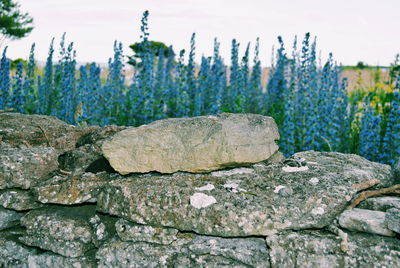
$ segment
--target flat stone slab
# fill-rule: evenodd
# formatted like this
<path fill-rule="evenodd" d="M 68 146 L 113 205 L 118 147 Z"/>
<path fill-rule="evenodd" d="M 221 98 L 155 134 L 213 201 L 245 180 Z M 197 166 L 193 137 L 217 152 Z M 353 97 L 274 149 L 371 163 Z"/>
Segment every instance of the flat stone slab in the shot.
<path fill-rule="evenodd" d="M 359 156 L 337 153 L 322 153 L 310 151 L 296 154 L 296 158 L 303 158 L 306 165 L 299 168 L 287 166 L 283 163 L 266 165 L 261 163 L 245 168 L 239 168 L 203 174 L 176 173 L 172 175 L 159 175 L 149 174 L 132 176 L 115 180 L 104 186 L 97 199 L 97 210 L 124 218 L 135 223 L 169 227 L 184 231 L 193 231 L 200 234 L 229 237 L 260 235 L 267 236 L 283 230 L 295 230 L 321 228 L 332 223 L 361 189 L 372 182 L 376 183 L 387 184 L 391 179 L 389 166 L 371 162 Z"/>
<path fill-rule="evenodd" d="M 123 219 L 119 219 L 116 224 L 116 230 L 120 238 L 124 241 L 142 242 L 146 242 L 158 244 L 162 244 L 166 245 L 170 244 L 177 239 L 178 230 L 172 228 L 154 227 L 147 225 L 136 224 Z"/>
<path fill-rule="evenodd" d="M 341 267 L 400 267 L 400 244 L 398 239 L 394 238 L 379 236 L 375 236 L 364 233 L 348 233 L 347 251 L 342 251 L 341 246 L 341 239 L 331 233 L 318 231 L 302 231 L 298 232 L 289 232 L 275 235 L 265 238 L 270 250 L 271 261 L 272 267 L 278 267 L 293 268 L 298 267 L 311 268 L 330 267 L 328 268 Z"/>
<path fill-rule="evenodd" d="M 380 196 L 382 197 L 377 197 L 369 198 L 362 202 L 357 206 L 357 208 L 373 210 L 382 211 L 384 212 L 392 208 L 396 208 L 400 209 L 400 197 L 396 196 Z"/>
<path fill-rule="evenodd" d="M 54 117 L 41 115 L 30 115 L 15 113 L 0 113 L 0 147 L 15 147 L 19 148 L 42 147 L 54 147 L 57 151 L 62 152 L 72 150 L 81 136 L 86 133 L 91 131 L 91 128 L 82 129 L 68 124 Z"/>
<path fill-rule="evenodd" d="M 101 188 L 110 181 L 113 176 L 104 172 L 99 174 L 87 173 L 75 173 L 68 175 L 57 175 L 48 180 L 43 183 L 39 184 L 32 189 L 39 202 L 43 203 L 47 203 L 67 205 L 71 205 L 84 203 L 95 202 L 98 194 Z"/>
<path fill-rule="evenodd" d="M 49 178 L 49 173 L 56 170 L 58 167 L 58 155 L 55 149 L 50 147 L 46 148 L 36 147 L 38 148 L 24 148 L 20 149 L 14 148 L 0 148 L 0 189 L 13 188 L 18 188 L 27 189 L 36 184 Z"/>
<path fill-rule="evenodd" d="M 112 267 L 119 268 L 130 267 L 131 263 L 136 265 L 133 267 L 244 267 L 269 267 L 269 256 L 264 239 L 260 238 L 227 238 L 199 236 L 194 234 L 182 234 L 175 242 L 169 245 L 162 245 L 144 242 L 124 242 L 117 239 L 104 244 L 98 251 L 96 257 L 98 260 L 98 267 Z"/>
<path fill-rule="evenodd" d="M 279 137 L 278 129 L 274 120 L 270 117 L 252 114 L 221 114 L 214 116 L 204 116 L 189 118 L 168 119 L 162 120 L 135 128 L 130 128 L 119 132 L 109 141 L 104 142 L 102 148 L 103 155 L 107 158 L 113 168 L 121 174 L 125 175 L 131 173 L 144 173 L 152 171 L 157 171 L 161 173 L 173 173 L 179 171 L 196 172 L 207 172 L 227 167 L 260 162 L 267 159 L 279 149 L 275 142 Z"/>
<path fill-rule="evenodd" d="M 21 220 L 21 224 L 26 227 L 26 234 L 18 239 L 26 245 L 38 247 L 45 250 L 49 250 L 67 257 L 79 257 L 84 255 L 84 253 L 94 247 L 92 243 L 93 237 L 93 229 L 90 223 L 90 218 L 95 216 L 94 206 L 72 207 L 57 207 L 55 206 L 42 208 L 30 211 Z"/>
<path fill-rule="evenodd" d="M 366 232 L 369 233 L 382 235 L 387 236 L 395 236 L 395 234 L 392 230 L 388 229 L 387 225 L 385 222 L 385 212 L 368 210 L 355 208 L 356 209 L 347 210 L 343 212 L 340 216 L 338 220 L 340 226 L 349 230 L 354 231 Z"/>
<path fill-rule="evenodd" d="M 39 208 L 43 206 L 43 204 L 39 203 L 33 196 L 31 192 L 27 190 L 13 189 L 8 189 L 6 190 L 0 191 L 0 206 L 2 206 L 5 208 L 14 210 L 19 211 L 25 211 L 34 209 Z"/>

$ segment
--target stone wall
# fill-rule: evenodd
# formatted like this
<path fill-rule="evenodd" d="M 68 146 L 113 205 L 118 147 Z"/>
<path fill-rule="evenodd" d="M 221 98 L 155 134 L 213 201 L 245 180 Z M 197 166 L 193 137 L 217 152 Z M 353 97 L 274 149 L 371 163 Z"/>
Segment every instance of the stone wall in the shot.
<path fill-rule="evenodd" d="M 271 118 L 254 115 L 223 115 L 185 119 L 163 120 L 136 129 L 116 126 L 81 128 L 70 126 L 52 117 L 6 113 L 0 113 L 0 267 L 400 267 L 400 194 L 385 195 L 366 199 L 355 208 L 349 209 L 349 205 L 361 194 L 367 191 L 390 187 L 400 182 L 400 164 L 392 170 L 390 166 L 372 162 L 356 155 L 309 151 L 297 153 L 286 160 L 280 155 L 274 141 L 279 138 L 276 126 Z M 194 161 L 200 169 L 192 166 Z"/>

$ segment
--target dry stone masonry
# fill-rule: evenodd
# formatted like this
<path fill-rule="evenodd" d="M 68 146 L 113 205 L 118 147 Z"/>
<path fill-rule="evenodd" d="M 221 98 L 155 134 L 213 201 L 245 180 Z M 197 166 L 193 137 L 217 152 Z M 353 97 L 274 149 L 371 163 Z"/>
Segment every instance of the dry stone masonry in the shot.
<path fill-rule="evenodd" d="M 279 153 L 276 141 L 280 138 L 273 118 L 249 114 L 222 114 L 214 116 L 162 120 L 136 128 L 110 126 L 104 127 L 76 128 L 51 117 L 10 113 L 0 113 L 0 267 L 227 267 L 400 267 L 400 196 L 395 193 L 368 198 L 352 209 L 350 205 L 364 193 L 391 187 L 400 182 L 400 162 L 393 167 L 369 161 L 357 155 L 309 151 L 297 153 L 286 159 Z"/>

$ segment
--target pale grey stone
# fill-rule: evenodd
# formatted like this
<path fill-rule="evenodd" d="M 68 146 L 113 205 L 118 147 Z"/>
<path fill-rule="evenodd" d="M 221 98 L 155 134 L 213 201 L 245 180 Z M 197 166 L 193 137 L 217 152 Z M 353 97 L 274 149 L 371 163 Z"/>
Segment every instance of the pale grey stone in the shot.
<path fill-rule="evenodd" d="M 77 172 L 69 175 L 57 175 L 46 181 L 37 185 L 32 189 L 34 194 L 41 203 L 47 203 L 67 205 L 81 204 L 91 202 L 91 203 L 96 202 L 97 196 L 101 188 L 115 177 L 104 172 L 98 174 Z"/>
<path fill-rule="evenodd" d="M 36 184 L 49 178 L 49 174 L 58 168 L 58 154 L 54 148 L 43 148 L 40 147 L 36 148 L 24 148 L 20 149 L 12 148 L 0 148 L 0 189 L 13 188 L 17 188 L 28 189 Z"/>
<path fill-rule="evenodd" d="M 400 197 L 396 196 L 383 196 L 379 197 L 375 197 L 369 198 L 362 202 L 357 206 L 357 208 L 373 210 L 382 211 L 384 212 L 391 208 L 396 208 L 400 209 Z"/>
<path fill-rule="evenodd" d="M 119 237 L 124 241 L 141 242 L 145 242 L 159 244 L 170 244 L 177 239 L 176 234 L 177 236 L 178 230 L 171 228 L 154 227 L 147 225 L 143 225 L 137 224 L 121 219 L 116 223 L 116 229 Z"/>
<path fill-rule="evenodd" d="M 26 227 L 26 234 L 19 238 L 24 244 L 41 248 L 45 250 L 49 250 L 67 257 L 76 257 L 83 256 L 86 252 L 95 246 L 92 243 L 93 234 L 92 227 L 90 224 L 89 219 L 95 215 L 95 206 L 70 207 L 55 207 L 46 207 L 31 211 L 24 216 L 21 220 L 21 224 Z"/>
<path fill-rule="evenodd" d="M 124 130 L 114 135 L 110 141 L 104 141 L 102 148 L 103 154 L 108 160 L 113 168 L 121 174 L 138 173 L 144 173 L 152 171 L 157 171 L 163 173 L 173 173 L 178 171 L 199 172 L 207 172 L 227 167 L 259 162 L 267 159 L 279 149 L 274 140 L 279 140 L 279 134 L 275 121 L 270 117 L 252 114 L 222 114 L 214 116 L 204 116 L 189 118 L 180 118 L 160 120 L 150 124 Z"/>
<path fill-rule="evenodd" d="M 389 229 L 397 233 L 400 233 L 400 209 L 394 208 L 387 210 L 386 214 L 385 215 L 385 222 L 388 228 Z"/>
<path fill-rule="evenodd" d="M 332 223 L 359 191 L 359 184 L 364 184 L 372 179 L 379 179 L 384 184 L 390 180 L 390 167 L 368 161 L 358 156 L 335 153 L 321 153 L 311 151 L 298 154 L 308 162 L 309 170 L 297 172 L 284 172 L 282 163 L 268 165 L 259 163 L 243 172 L 227 172 L 228 176 L 224 176 L 219 173 L 200 174 L 176 173 L 172 175 L 163 175 L 149 174 L 132 176 L 115 180 L 104 186 L 98 197 L 98 210 L 107 213 L 121 217 L 136 223 L 169 227 L 209 235 L 230 237 L 235 236 L 270 235 L 283 230 L 296 230 L 312 228 L 322 228 Z M 191 198 L 197 193 L 202 193 L 216 201 L 198 209 L 192 205 Z M 214 184 L 214 189 L 205 192 L 198 189 L 208 184 Z M 288 189 L 282 192 L 275 190 L 281 186 Z M 313 178 L 319 178 L 315 184 Z M 236 186 L 228 189 L 227 185 Z"/>
<path fill-rule="evenodd" d="M 1 191 L 0 192 L 0 206 L 2 206 L 5 208 L 11 209 L 19 211 L 24 211 L 39 208 L 43 206 L 44 205 L 38 202 L 37 202 L 30 191 L 17 189 L 9 189 Z"/>
<path fill-rule="evenodd" d="M 19 224 L 20 217 L 21 218 L 24 214 L 25 213 L 15 212 L 17 211 L 7 209 L 0 207 L 0 230 L 2 230 Z"/>
<path fill-rule="evenodd" d="M 393 231 L 389 230 L 385 222 L 385 212 L 368 210 L 355 208 L 350 210 L 346 210 L 339 216 L 338 221 L 340 226 L 346 229 L 353 231 L 368 232 L 366 233 L 377 234 L 387 236 L 395 236 L 395 233 Z"/>
<path fill-rule="evenodd" d="M 143 242 L 124 242 L 116 240 L 111 241 L 103 245 L 95 255 L 99 262 L 99 267 L 269 267 L 269 254 L 264 239 L 260 238 L 233 238 L 205 237 L 192 234 L 181 234 L 183 235 L 171 244 L 165 245 Z"/>
<path fill-rule="evenodd" d="M 39 115 L 30 115 L 15 113 L 0 113 L 0 146 L 7 147 L 27 148 L 36 147 L 54 147 L 59 152 L 65 152 L 74 149 L 77 142 L 82 135 L 90 131 L 92 128 L 83 129 L 70 125 L 69 125 L 54 117 Z"/>
<path fill-rule="evenodd" d="M 9 268 L 29 268 L 28 261 L 29 256 L 35 255 L 39 254 L 39 250 L 35 248 L 31 248 L 21 244 L 18 240 L 16 236 L 11 232 L 0 232 L 0 267 Z"/>
<path fill-rule="evenodd" d="M 347 268 L 370 267 L 400 267 L 400 244 L 398 239 L 394 238 L 372 235 L 365 233 L 348 233 L 347 251 L 343 251 L 341 247 L 341 239 L 333 234 L 321 231 L 302 231 L 300 232 L 290 232 L 272 235 L 267 237 L 266 241 L 270 250 L 270 254 L 272 267 L 281 268 L 279 267 L 292 268 L 298 267 L 307 268 L 333 268 L 340 267 Z"/>

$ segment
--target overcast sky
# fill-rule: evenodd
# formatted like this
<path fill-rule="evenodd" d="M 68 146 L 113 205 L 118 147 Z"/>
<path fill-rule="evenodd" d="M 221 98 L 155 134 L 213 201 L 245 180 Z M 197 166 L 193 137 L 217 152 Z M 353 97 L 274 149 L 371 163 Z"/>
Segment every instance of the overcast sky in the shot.
<path fill-rule="evenodd" d="M 77 60 L 81 62 L 106 62 L 112 54 L 113 41 L 117 40 L 123 42 L 125 55 L 130 53 L 128 45 L 139 41 L 140 33 L 140 20 L 144 10 L 149 10 L 150 39 L 173 45 L 175 50 L 188 49 L 191 34 L 196 31 L 196 60 L 200 60 L 201 55 L 211 56 L 214 36 L 221 42 L 221 51 L 226 63 L 229 63 L 231 40 L 235 37 L 241 44 L 240 55 L 248 41 L 253 43 L 260 36 L 260 57 L 264 66 L 270 65 L 272 46 L 277 44 L 276 37 L 281 34 L 286 44 L 286 48 L 290 49 L 294 36 L 298 35 L 301 39 L 307 31 L 317 37 L 317 49 L 322 51 L 322 58 L 325 59 L 328 53 L 332 52 L 336 60 L 345 65 L 354 65 L 359 61 L 363 61 L 370 65 L 389 65 L 400 50 L 400 0 L 235 0 L 18 0 L 22 10 L 28 12 L 34 19 L 35 28 L 27 38 L 9 42 L 8 56 L 12 58 L 27 58 L 31 44 L 35 41 L 37 60 L 45 60 L 51 38 L 55 36 L 57 45 L 63 32 L 67 32 L 67 41 L 73 41 L 77 52 Z"/>

